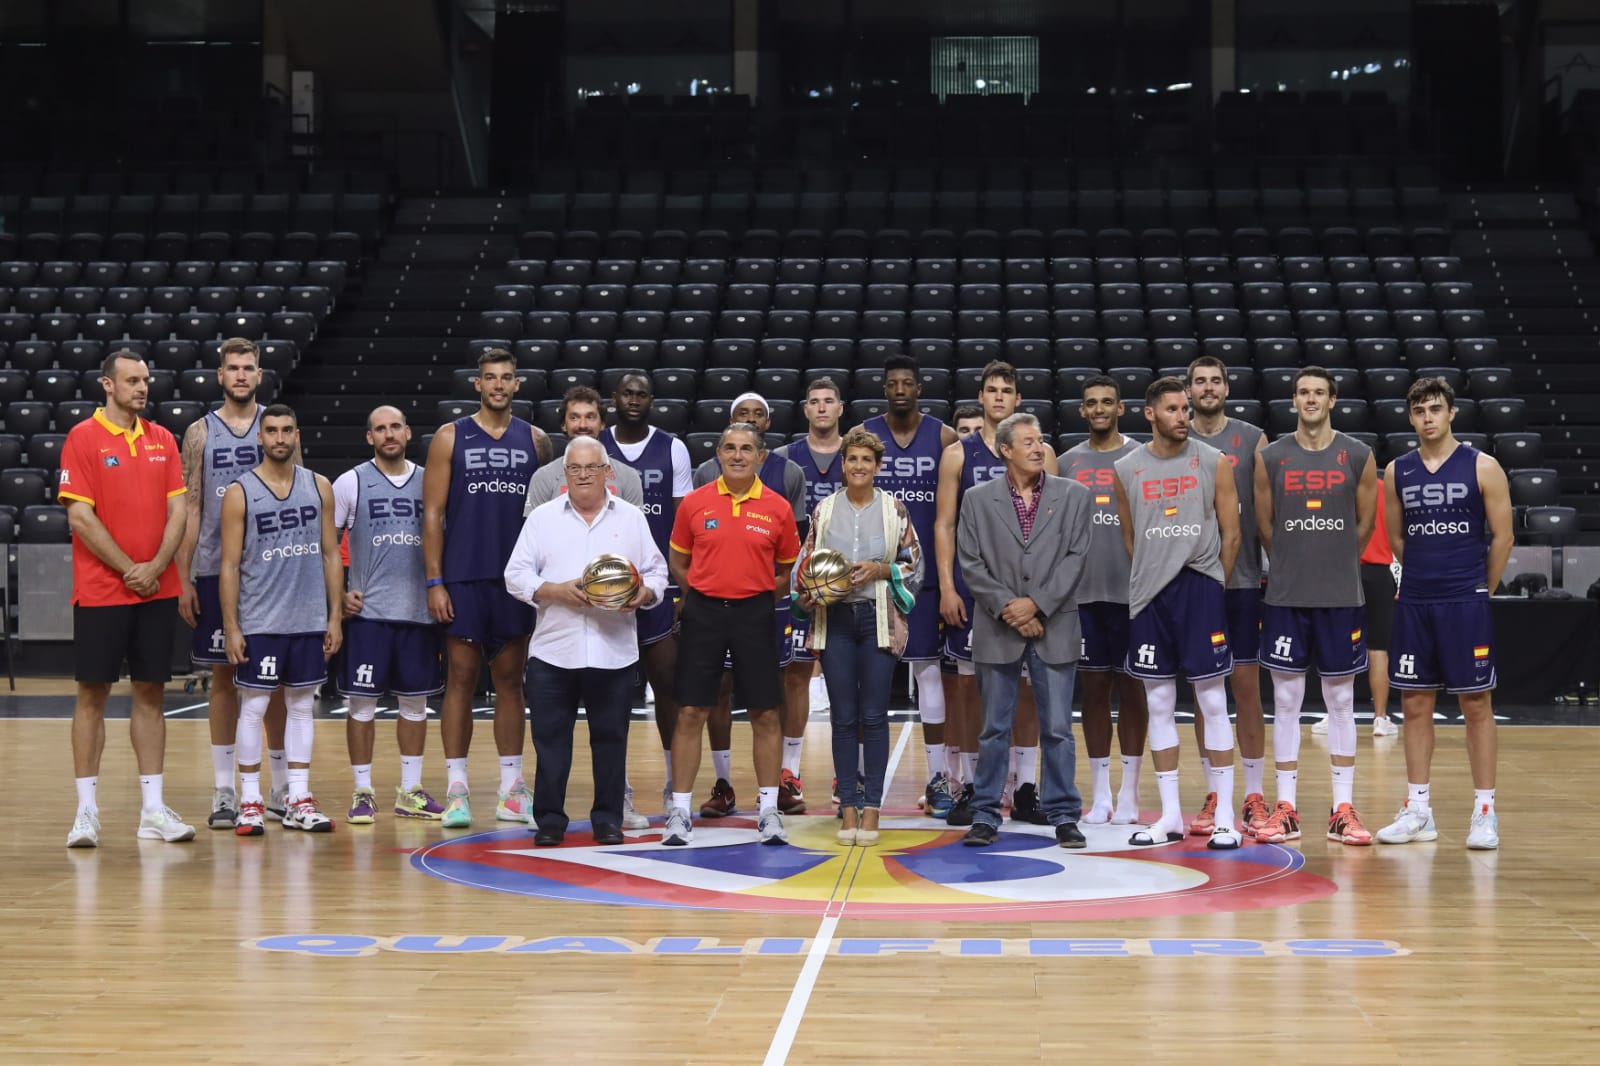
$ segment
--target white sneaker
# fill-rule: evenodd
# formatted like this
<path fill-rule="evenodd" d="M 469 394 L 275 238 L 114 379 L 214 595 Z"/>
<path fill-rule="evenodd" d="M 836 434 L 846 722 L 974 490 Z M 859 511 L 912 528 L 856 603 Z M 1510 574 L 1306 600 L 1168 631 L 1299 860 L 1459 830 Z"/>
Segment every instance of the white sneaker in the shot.
<path fill-rule="evenodd" d="M 1470 828 L 1466 843 L 1467 848 L 1475 850 L 1493 850 L 1498 848 L 1498 825 L 1497 814 L 1491 809 L 1485 807 L 1474 811 L 1471 817 Z"/>
<path fill-rule="evenodd" d="M 1326 735 L 1328 732 L 1328 716 L 1324 715 L 1311 725 L 1311 733 L 1314 735 Z"/>
<path fill-rule="evenodd" d="M 1394 822 L 1378 831 L 1375 839 L 1386 844 L 1435 841 L 1438 835 L 1431 808 L 1411 808 L 1408 803 L 1400 809 Z"/>
<path fill-rule="evenodd" d="M 1392 717 L 1376 717 L 1373 722 L 1372 731 L 1374 737 L 1380 737 L 1393 736 L 1399 734 L 1399 726 Z"/>
<path fill-rule="evenodd" d="M 629 786 L 625 791 L 622 815 L 622 827 L 626 830 L 641 830 L 650 828 L 649 819 L 636 809 L 633 802 L 633 789 Z"/>
<path fill-rule="evenodd" d="M 761 815 L 758 822 L 758 838 L 760 843 L 766 845 L 785 845 L 789 843 L 782 814 L 774 807 Z"/>
<path fill-rule="evenodd" d="M 287 785 L 270 788 L 265 805 L 264 815 L 282 823 L 288 805 L 287 798 L 288 792 Z"/>
<path fill-rule="evenodd" d="M 78 811 L 72 827 L 67 837 L 66 846 L 70 848 L 93 848 L 98 846 L 98 835 L 100 827 L 97 811 L 88 809 Z"/>
<path fill-rule="evenodd" d="M 289 805 L 282 820 L 284 829 L 295 829 L 316 833 L 327 833 L 333 831 L 332 819 L 320 811 L 313 796 L 309 794 Z"/>
<path fill-rule="evenodd" d="M 811 711 L 816 712 L 830 709 L 831 703 L 825 682 L 821 675 L 810 679 L 808 690 L 808 698 Z"/>
<path fill-rule="evenodd" d="M 668 812 L 666 824 L 661 841 L 665 846 L 685 846 L 693 841 L 693 832 L 689 811 L 681 807 L 673 807 Z"/>
<path fill-rule="evenodd" d="M 236 827 L 239 814 L 239 805 L 236 791 L 231 787 L 214 788 L 212 805 L 207 824 L 210 829 L 232 829 Z"/>
<path fill-rule="evenodd" d="M 158 839 L 168 842 L 178 842 L 191 840 L 195 834 L 195 828 L 183 822 L 176 812 L 169 807 L 164 807 L 158 810 L 147 810 L 142 812 L 137 837 L 147 839 Z"/>

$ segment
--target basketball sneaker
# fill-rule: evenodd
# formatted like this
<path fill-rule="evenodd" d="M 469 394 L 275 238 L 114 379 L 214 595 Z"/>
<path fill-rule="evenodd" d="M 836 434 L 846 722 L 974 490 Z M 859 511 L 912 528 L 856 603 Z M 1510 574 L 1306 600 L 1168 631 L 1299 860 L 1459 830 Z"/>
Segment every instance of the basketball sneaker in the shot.
<path fill-rule="evenodd" d="M 1373 839 L 1372 833 L 1363 824 L 1360 817 L 1351 804 L 1341 803 L 1330 815 L 1327 834 L 1328 839 L 1338 841 L 1346 845 L 1357 846 L 1370 846 Z"/>
<path fill-rule="evenodd" d="M 1323 715 L 1312 724 L 1310 732 L 1314 735 L 1327 735 L 1329 727 L 1328 715 Z"/>
<path fill-rule="evenodd" d="M 1283 843 L 1290 840 L 1299 839 L 1302 835 L 1296 808 L 1285 801 L 1279 801 L 1266 821 L 1257 831 L 1255 835 L 1259 843 Z"/>
<path fill-rule="evenodd" d="M 98 846 L 98 835 L 100 827 L 97 811 L 86 809 L 78 811 L 72 827 L 67 836 L 66 844 L 67 848 L 93 848 Z"/>
<path fill-rule="evenodd" d="M 701 806 L 700 813 L 703 818 L 721 818 L 735 813 L 737 809 L 735 791 L 726 779 L 718 778 L 715 783 L 710 798 Z"/>
<path fill-rule="evenodd" d="M 182 821 L 175 811 L 165 806 L 159 809 L 142 811 L 137 836 L 144 839 L 158 839 L 168 842 L 178 842 L 191 840 L 195 834 L 195 828 Z"/>
<path fill-rule="evenodd" d="M 211 810 L 207 821 L 208 829 L 231 829 L 235 827 L 238 816 L 238 803 L 236 791 L 232 787 L 214 788 Z"/>
<path fill-rule="evenodd" d="M 1391 716 L 1374 718 L 1372 729 L 1373 737 L 1383 737 L 1397 735 L 1399 731 L 1399 726 Z"/>
<path fill-rule="evenodd" d="M 1376 838 L 1379 842 L 1388 844 L 1435 841 L 1438 835 L 1431 807 L 1411 807 L 1409 802 L 1398 811 L 1394 822 L 1378 831 Z"/>
<path fill-rule="evenodd" d="M 287 785 L 270 788 L 264 807 L 265 815 L 281 822 L 285 815 L 288 804 L 288 792 Z"/>
<path fill-rule="evenodd" d="M 758 823 L 758 841 L 764 845 L 785 845 L 789 843 L 782 814 L 774 808 L 761 814 Z"/>
<path fill-rule="evenodd" d="M 370 789 L 356 789 L 353 793 L 351 804 L 347 816 L 347 821 L 352 824 L 370 824 L 374 823 L 377 810 L 374 790 Z"/>
<path fill-rule="evenodd" d="M 234 830 L 235 834 L 239 836 L 259 836 L 264 834 L 265 807 L 262 801 L 246 801 L 242 803 Z"/>
<path fill-rule="evenodd" d="M 973 826 L 974 820 L 972 805 L 975 797 L 975 786 L 969 782 L 963 786 L 959 794 L 955 798 L 945 820 L 949 826 L 968 827 Z"/>
<path fill-rule="evenodd" d="M 933 776 L 926 785 L 922 805 L 926 814 L 930 817 L 944 819 L 949 815 L 954 803 L 949 779 L 946 774 L 940 773 Z"/>
<path fill-rule="evenodd" d="M 282 823 L 285 829 L 295 829 L 315 833 L 324 833 L 333 832 L 333 821 L 319 809 L 312 794 L 307 795 L 289 804 Z"/>
<path fill-rule="evenodd" d="M 447 790 L 445 807 L 441 817 L 442 826 L 446 828 L 465 828 L 471 825 L 471 815 L 468 786 L 464 783 L 451 783 Z"/>
<path fill-rule="evenodd" d="M 397 817 L 430 820 L 439 820 L 445 809 L 419 785 L 408 790 L 397 786 L 394 813 Z"/>
<path fill-rule="evenodd" d="M 680 807 L 674 807 L 669 810 L 661 841 L 665 846 L 684 846 L 692 842 L 693 836 L 692 825 L 688 810 Z"/>
<path fill-rule="evenodd" d="M 532 810 L 533 808 L 532 797 L 523 779 L 519 777 L 513 783 L 510 789 L 500 793 L 495 819 L 501 821 L 533 824 Z"/>
<path fill-rule="evenodd" d="M 805 812 L 806 807 L 801 779 L 787 769 L 782 769 L 778 799 L 778 808 L 782 814 L 799 814 Z"/>
<path fill-rule="evenodd" d="M 1251 793 L 1246 796 L 1242 807 L 1240 820 L 1245 834 L 1255 836 L 1260 828 L 1264 825 L 1270 816 L 1271 810 L 1266 803 L 1261 793 Z"/>
<path fill-rule="evenodd" d="M 1201 808 L 1189 825 L 1188 831 L 1190 835 L 1201 836 L 1209 836 L 1215 827 L 1215 815 L 1217 803 L 1217 793 L 1208 793 Z"/>
<path fill-rule="evenodd" d="M 1485 804 L 1472 814 L 1466 845 L 1471 850 L 1493 850 L 1498 848 L 1498 827 L 1497 814 Z"/>
<path fill-rule="evenodd" d="M 625 788 L 621 825 L 624 830 L 637 830 L 648 829 L 650 825 L 649 819 L 636 809 L 633 800 L 633 791 L 631 786 Z"/>
<path fill-rule="evenodd" d="M 1031 781 L 1018 786 L 1013 795 L 1010 817 L 1012 821 L 1041 825 L 1048 825 L 1048 820 L 1039 803 L 1036 786 Z"/>

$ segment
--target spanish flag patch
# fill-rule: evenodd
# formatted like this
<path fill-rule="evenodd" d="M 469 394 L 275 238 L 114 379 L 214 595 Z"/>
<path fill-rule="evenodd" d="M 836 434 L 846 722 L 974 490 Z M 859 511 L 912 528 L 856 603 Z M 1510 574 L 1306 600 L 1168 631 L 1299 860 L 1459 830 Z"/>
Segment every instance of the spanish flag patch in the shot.
<path fill-rule="evenodd" d="M 1175 505 L 1169 506 L 1164 509 L 1164 517 L 1175 517 L 1178 513 L 1178 507 Z"/>
<path fill-rule="evenodd" d="M 1320 510 L 1322 506 L 1322 501 L 1319 499 L 1308 499 L 1306 502 L 1306 508 L 1309 510 Z"/>
<path fill-rule="evenodd" d="M 1490 651 L 1490 646 L 1475 646 L 1473 652 L 1474 658 L 1479 660 L 1488 658 Z"/>
<path fill-rule="evenodd" d="M 1358 628 L 1351 631 L 1350 638 L 1352 643 L 1358 642 L 1362 639 L 1363 631 L 1359 628 Z"/>
<path fill-rule="evenodd" d="M 1095 497 L 1095 503 L 1098 505 L 1109 505 L 1112 501 L 1110 495 L 1101 494 Z"/>
<path fill-rule="evenodd" d="M 1214 632 L 1210 637 L 1211 645 L 1218 646 L 1226 643 L 1226 635 L 1222 632 Z"/>

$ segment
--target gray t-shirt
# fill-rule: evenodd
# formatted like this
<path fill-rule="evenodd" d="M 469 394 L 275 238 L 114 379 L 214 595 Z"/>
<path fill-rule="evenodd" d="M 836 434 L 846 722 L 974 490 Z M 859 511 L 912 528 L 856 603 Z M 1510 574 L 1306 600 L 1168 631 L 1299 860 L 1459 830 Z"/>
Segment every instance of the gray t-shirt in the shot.
<path fill-rule="evenodd" d="M 881 495 L 875 493 L 868 505 L 859 509 L 845 497 L 835 503 L 822 546 L 838 551 L 852 563 L 868 560 L 877 561 L 883 559 L 886 553 Z M 846 601 L 873 600 L 872 584 L 868 583 L 854 589 L 844 597 Z"/>
<path fill-rule="evenodd" d="M 1191 436 L 1221 451 L 1233 464 L 1240 511 L 1240 549 L 1226 587 L 1230 589 L 1259 589 L 1261 585 L 1260 545 L 1257 532 L 1254 502 L 1254 469 L 1256 448 L 1264 433 L 1258 426 L 1229 417 L 1219 433 L 1213 436 L 1202 435 L 1191 424 Z"/>
<path fill-rule="evenodd" d="M 1096 451 L 1085 441 L 1058 456 L 1060 476 L 1082 483 L 1090 492 L 1091 540 L 1082 578 L 1076 595 L 1080 603 L 1104 602 L 1126 604 L 1129 596 L 1130 561 L 1123 543 L 1114 490 L 1116 461 L 1140 446 L 1138 442 L 1124 437 L 1122 446 L 1110 451 Z"/>
<path fill-rule="evenodd" d="M 1224 459 L 1218 450 L 1191 437 L 1178 454 L 1165 459 L 1152 453 L 1148 444 L 1142 445 L 1115 462 L 1115 469 L 1127 496 L 1133 528 L 1134 552 L 1130 569 L 1129 605 L 1131 617 L 1136 617 L 1186 567 L 1224 583 L 1224 573 L 1220 558 L 1220 532 L 1215 513 L 1216 467 Z"/>
<path fill-rule="evenodd" d="M 535 472 L 529 484 L 523 513 L 525 518 L 538 506 L 555 498 L 566 491 L 567 483 L 564 462 L 558 457 L 549 463 L 541 465 Z M 608 488 L 624 501 L 643 509 L 642 485 L 638 473 L 624 463 L 611 460 Z"/>
<path fill-rule="evenodd" d="M 1336 431 L 1328 447 L 1315 451 L 1304 448 L 1293 435 L 1282 436 L 1262 451 L 1272 494 L 1273 528 L 1265 602 L 1274 605 L 1311 608 L 1360 606 L 1365 603 L 1359 569 L 1363 545 L 1358 541 L 1356 499 L 1360 479 L 1371 452 L 1367 445 Z"/>

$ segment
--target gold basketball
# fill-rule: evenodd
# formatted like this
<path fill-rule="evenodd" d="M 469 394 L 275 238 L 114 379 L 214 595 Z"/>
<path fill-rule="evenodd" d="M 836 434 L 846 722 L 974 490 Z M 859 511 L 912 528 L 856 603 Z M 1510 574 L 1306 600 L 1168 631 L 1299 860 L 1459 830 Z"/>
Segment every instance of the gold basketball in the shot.
<path fill-rule="evenodd" d="M 630 601 L 642 585 L 642 578 L 634 564 L 620 555 L 606 553 L 598 556 L 587 564 L 579 581 L 579 589 L 593 606 L 607 610 L 618 610 Z"/>
<path fill-rule="evenodd" d="M 850 575 L 852 567 L 848 560 L 837 550 L 822 548 L 812 553 L 806 561 L 799 578 L 800 588 L 820 605 L 828 605 L 842 600 L 853 588 Z"/>

